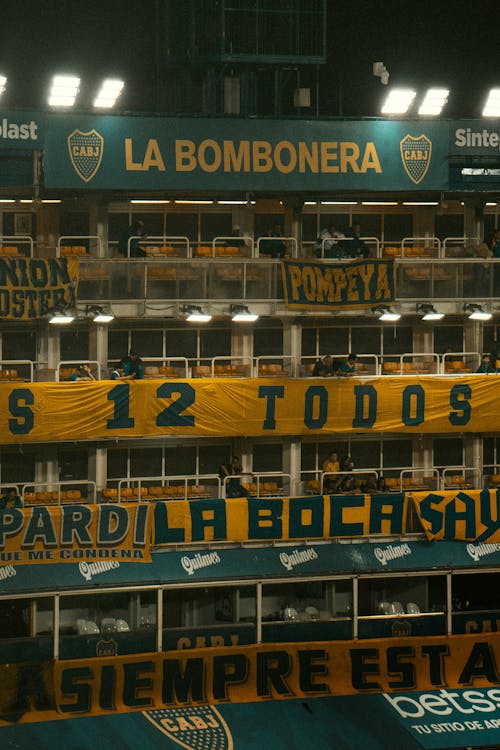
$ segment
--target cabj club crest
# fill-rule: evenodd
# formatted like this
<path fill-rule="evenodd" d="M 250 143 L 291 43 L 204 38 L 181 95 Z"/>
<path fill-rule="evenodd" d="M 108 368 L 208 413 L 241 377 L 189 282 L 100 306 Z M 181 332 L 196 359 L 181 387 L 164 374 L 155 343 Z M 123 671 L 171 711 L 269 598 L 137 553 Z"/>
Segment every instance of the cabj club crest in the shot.
<path fill-rule="evenodd" d="M 415 184 L 419 184 L 424 178 L 428 170 L 430 163 L 432 151 L 432 143 L 428 137 L 422 134 L 416 138 L 407 133 L 400 142 L 400 151 L 403 165 L 408 176 Z"/>
<path fill-rule="evenodd" d="M 94 129 L 85 133 L 77 129 L 69 135 L 67 140 L 70 158 L 74 169 L 78 175 L 84 182 L 88 182 L 94 177 L 98 170 L 102 160 L 104 145 L 104 138 Z"/>
<path fill-rule="evenodd" d="M 229 729 L 223 718 L 214 706 L 200 706 L 177 707 L 144 711 L 143 715 L 159 730 L 181 747 L 187 750 L 233 750 L 233 740 Z"/>

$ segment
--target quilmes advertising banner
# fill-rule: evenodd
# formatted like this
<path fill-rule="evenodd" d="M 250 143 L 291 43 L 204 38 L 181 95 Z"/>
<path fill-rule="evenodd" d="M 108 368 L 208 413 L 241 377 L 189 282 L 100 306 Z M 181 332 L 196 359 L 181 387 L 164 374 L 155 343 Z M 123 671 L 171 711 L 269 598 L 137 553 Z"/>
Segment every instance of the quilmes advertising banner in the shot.
<path fill-rule="evenodd" d="M 354 377 L 283 379 L 265 378 L 237 379 L 225 378 L 181 380 L 150 380 L 116 384 L 116 381 L 47 383 L 0 384 L 0 422 L 3 443 L 22 443 L 126 437 L 167 435 L 244 437 L 249 436 L 302 435 L 351 432 L 371 430 L 378 432 L 439 433 L 497 431 L 497 407 L 500 396 L 500 377 L 495 375 L 472 375 L 458 380 L 436 376 L 379 377 L 363 381 Z"/>
<path fill-rule="evenodd" d="M 45 185 L 52 188 L 92 189 L 261 190 L 328 190 L 345 189 L 378 190 L 446 189 L 448 185 L 448 154 L 449 128 L 448 123 L 430 122 L 372 120 L 368 121 L 264 120 L 224 118 L 184 118 L 104 116 L 5 111 L 0 113 L 0 148 L 38 149 L 42 150 Z"/>
<path fill-rule="evenodd" d="M 108 504 L 96 505 L 38 506 L 22 508 L 12 508 L 0 511 L 0 572 L 5 569 L 1 565 L 9 567 L 7 578 L 16 574 L 15 566 L 26 564 L 79 563 L 83 561 L 104 563 L 113 567 L 119 562 L 150 562 L 151 529 L 150 518 L 152 509 L 147 503 L 126 505 Z"/>
<path fill-rule="evenodd" d="M 79 273 L 79 259 L 56 258 L 46 259 L 21 257 L 0 258 L 0 319 L 19 320 L 30 320 L 42 317 L 49 312 L 62 306 L 74 307 L 77 293 Z"/>
<path fill-rule="evenodd" d="M 469 635 L 417 638 L 372 639 L 368 641 L 339 641 L 261 644 L 99 658 L 0 665 L 0 722 L 9 724 L 9 717 L 15 716 L 16 723 L 165 708 L 292 699 L 364 694 L 433 691 L 446 687 L 445 695 L 431 703 L 434 708 L 448 706 L 448 690 L 470 688 L 488 696 L 494 711 L 500 698 L 500 634 L 486 633 L 479 637 Z M 420 719 L 424 713 L 413 698 L 405 703 L 393 697 L 393 706 Z M 477 694 L 468 698 L 469 703 L 480 702 Z"/>
<path fill-rule="evenodd" d="M 285 260 L 281 264 L 285 303 L 289 309 L 340 309 L 366 307 L 394 302 L 395 297 L 394 261 L 353 261 L 346 263 L 322 263 L 318 261 L 299 261 Z"/>
<path fill-rule="evenodd" d="M 412 494 L 419 520 L 428 539 L 434 540 L 451 539 L 473 541 L 480 544 L 495 545 L 500 549 L 500 490 L 466 490 L 423 493 L 419 492 Z"/>

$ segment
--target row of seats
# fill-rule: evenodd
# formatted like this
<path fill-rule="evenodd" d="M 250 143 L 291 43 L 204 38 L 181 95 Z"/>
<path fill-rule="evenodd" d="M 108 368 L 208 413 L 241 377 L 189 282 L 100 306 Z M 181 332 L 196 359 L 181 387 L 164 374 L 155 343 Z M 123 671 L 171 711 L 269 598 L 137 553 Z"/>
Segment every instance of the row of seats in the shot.
<path fill-rule="evenodd" d="M 209 492 L 208 488 L 204 485 L 187 485 L 183 484 L 178 484 L 151 486 L 142 486 L 140 490 L 140 496 L 142 500 L 151 500 L 155 501 L 160 500 L 184 499 L 186 496 L 191 499 L 196 499 L 207 498 L 214 494 Z M 122 500 L 129 501 L 136 501 L 139 497 L 139 487 L 122 487 L 120 495 Z M 112 502 L 117 502 L 119 495 L 117 488 L 107 488 L 102 491 L 102 499 Z"/>
<path fill-rule="evenodd" d="M 83 501 L 82 495 L 80 490 L 63 490 L 59 493 L 58 491 L 47 491 L 25 492 L 24 495 L 24 502 L 25 506 L 51 504 L 58 503 L 59 499 L 61 503 L 77 503 Z"/>
<path fill-rule="evenodd" d="M 260 482 L 258 487 L 257 483 L 251 482 L 247 483 L 243 481 L 241 484 L 249 493 L 252 496 L 266 497 L 281 496 L 283 495 L 283 488 L 279 486 L 277 482 Z"/>
<path fill-rule="evenodd" d="M 382 255 L 386 258 L 405 257 L 432 257 L 437 253 L 437 248 L 432 247 L 410 246 L 405 246 L 404 248 L 396 246 L 384 246 Z"/>
<path fill-rule="evenodd" d="M 245 255 L 241 247 L 227 246 L 215 246 L 215 256 L 220 257 L 242 257 Z M 214 254 L 214 249 L 210 246 L 198 246 L 195 251 L 195 256 L 202 257 L 212 257 Z"/>
<path fill-rule="evenodd" d="M 146 366 L 144 369 L 144 375 L 145 379 L 164 378 L 181 378 L 186 375 L 179 370 L 171 366 Z"/>
<path fill-rule="evenodd" d="M 17 369 L 0 369 L 0 381 L 16 381 L 23 380 L 23 378 L 20 378 Z"/>
<path fill-rule="evenodd" d="M 83 245 L 74 245 L 70 246 L 60 246 L 60 257 L 77 257 L 88 256 L 89 254 L 87 247 Z"/>
<path fill-rule="evenodd" d="M 23 255 L 26 254 L 22 252 L 19 247 L 15 246 L 0 246 L 0 256 L 6 257 Z"/>

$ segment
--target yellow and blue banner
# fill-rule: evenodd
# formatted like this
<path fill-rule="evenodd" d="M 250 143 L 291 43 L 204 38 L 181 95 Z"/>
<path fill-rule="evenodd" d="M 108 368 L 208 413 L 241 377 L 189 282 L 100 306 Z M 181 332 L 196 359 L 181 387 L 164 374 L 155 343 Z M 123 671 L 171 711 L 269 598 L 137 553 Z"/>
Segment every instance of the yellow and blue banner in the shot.
<path fill-rule="evenodd" d="M 429 540 L 437 540 L 450 539 L 477 542 L 481 548 L 481 543 L 485 543 L 491 553 L 493 546 L 497 545 L 497 550 L 500 551 L 500 490 L 479 490 L 459 489 L 452 491 L 420 492 L 412 493 L 413 500 L 419 520 L 426 535 Z"/>
<path fill-rule="evenodd" d="M 152 509 L 147 503 L 126 505 L 110 504 L 47 506 L 43 505 L 21 508 L 12 508 L 0 511 L 0 564 L 11 567 L 26 564 L 72 563 L 86 566 L 91 574 L 93 564 L 101 570 L 109 570 L 124 562 L 151 562 Z"/>
<path fill-rule="evenodd" d="M 312 260 L 308 261 L 285 260 L 281 263 L 284 294 L 286 306 L 292 309 L 316 309 L 320 310 L 371 307 L 382 304 L 391 304 L 395 298 L 395 279 L 394 262 L 390 260 L 381 260 L 370 259 L 327 263 Z"/>
<path fill-rule="evenodd" d="M 335 434 L 356 432 L 453 433 L 498 431 L 497 408 L 500 398 L 500 375 L 472 375 L 455 379 L 436 376 L 381 377 L 364 380 L 356 378 L 299 378 L 295 379 L 255 378 L 250 379 L 216 378 L 153 380 L 130 382 L 102 381 L 98 382 L 0 384 L 0 419 L 3 443 L 32 443 L 127 437 L 172 435 L 213 437 L 247 437 Z"/>
<path fill-rule="evenodd" d="M 46 259 L 40 258 L 30 258 L 18 256 L 0 258 L 0 318 L 11 320 L 31 320 L 42 317 L 52 311 L 67 307 L 74 307 L 77 293 L 79 273 L 79 259 L 55 258 Z"/>

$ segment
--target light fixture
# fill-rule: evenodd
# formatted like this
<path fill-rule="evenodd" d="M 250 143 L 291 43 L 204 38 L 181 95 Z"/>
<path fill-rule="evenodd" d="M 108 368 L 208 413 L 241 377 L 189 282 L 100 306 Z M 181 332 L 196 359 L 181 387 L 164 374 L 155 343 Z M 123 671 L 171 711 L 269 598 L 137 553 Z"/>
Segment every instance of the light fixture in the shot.
<path fill-rule="evenodd" d="M 1 94 L 5 91 L 7 80 L 6 76 L 2 75 L 0 75 L 0 94 Z"/>
<path fill-rule="evenodd" d="M 373 309 L 374 314 L 382 321 L 387 322 L 396 322 L 401 318 L 401 314 L 392 310 L 389 306 L 381 305 Z"/>
<path fill-rule="evenodd" d="M 197 306 L 183 306 L 182 312 L 186 314 L 186 320 L 189 322 L 193 322 L 204 323 L 208 322 L 212 319 L 212 315 L 207 313 L 203 313 L 201 307 Z"/>
<path fill-rule="evenodd" d="M 93 322 L 98 323 L 105 324 L 109 323 L 113 320 L 115 316 L 111 313 L 107 313 L 102 306 L 97 306 L 87 305 L 86 310 L 86 314 L 93 319 Z"/>
<path fill-rule="evenodd" d="M 464 311 L 468 313 L 468 316 L 470 320 L 487 321 L 492 318 L 492 313 L 483 310 L 482 305 L 478 304 L 471 303 L 464 305 Z"/>
<path fill-rule="evenodd" d="M 232 317 L 232 321 L 237 322 L 255 322 L 259 318 L 258 314 L 250 312 L 247 306 L 243 305 L 231 305 L 230 310 Z"/>
<path fill-rule="evenodd" d="M 186 205 L 210 205 L 214 203 L 214 201 L 212 200 L 175 200 L 174 202 L 175 204 Z"/>
<path fill-rule="evenodd" d="M 219 200 L 216 202 L 220 205 L 246 205 L 248 201 L 244 200 Z"/>
<path fill-rule="evenodd" d="M 70 312 L 64 311 L 55 310 L 50 313 L 49 322 L 50 324 L 59 325 L 65 325 L 69 324 L 73 322 L 75 318 Z"/>
<path fill-rule="evenodd" d="M 422 116 L 436 116 L 440 115 L 448 100 L 449 93 L 450 93 L 449 89 L 443 88 L 429 88 L 427 91 L 423 101 L 419 107 L 418 114 Z"/>
<path fill-rule="evenodd" d="M 171 201 L 167 200 L 155 199 L 133 199 L 129 201 L 132 204 L 150 204 L 154 205 L 161 204 L 167 204 Z"/>
<path fill-rule="evenodd" d="M 79 91 L 80 81 L 80 77 L 61 75 L 55 75 L 52 80 L 52 86 L 49 94 L 48 105 L 56 107 L 73 107 L 76 97 Z"/>
<path fill-rule="evenodd" d="M 381 110 L 383 114 L 404 114 L 407 112 L 416 96 L 416 92 L 412 89 L 400 88 L 394 88 L 389 92 Z"/>
<path fill-rule="evenodd" d="M 444 313 L 439 312 L 432 304 L 428 303 L 417 304 L 417 312 L 422 313 L 422 320 L 427 321 L 436 321 L 440 320 L 444 317 Z"/>
<path fill-rule="evenodd" d="M 361 205 L 370 206 L 396 206 L 400 204 L 396 201 L 397 202 L 389 201 L 362 201 Z"/>
<path fill-rule="evenodd" d="M 500 88 L 492 88 L 489 93 L 488 98 L 483 109 L 482 113 L 483 117 L 500 117 Z"/>
<path fill-rule="evenodd" d="M 439 205 L 439 201 L 407 201 L 402 203 L 402 205 L 407 206 L 435 206 Z"/>
<path fill-rule="evenodd" d="M 124 81 L 117 79 L 105 79 L 102 84 L 100 89 L 93 103 L 93 107 L 102 109 L 107 108 L 112 108 L 115 104 L 124 87 Z"/>
<path fill-rule="evenodd" d="M 349 201 L 345 200 L 347 201 L 320 201 L 321 205 L 356 205 L 359 203 L 356 201 Z"/>

